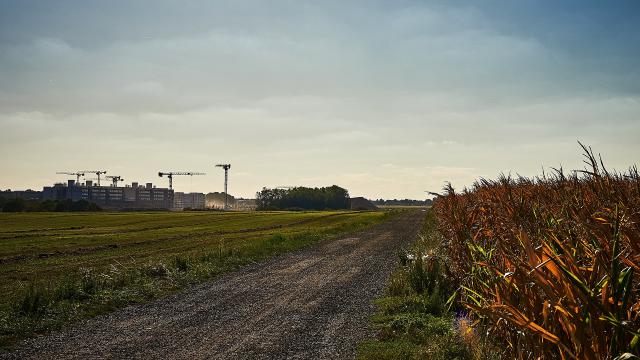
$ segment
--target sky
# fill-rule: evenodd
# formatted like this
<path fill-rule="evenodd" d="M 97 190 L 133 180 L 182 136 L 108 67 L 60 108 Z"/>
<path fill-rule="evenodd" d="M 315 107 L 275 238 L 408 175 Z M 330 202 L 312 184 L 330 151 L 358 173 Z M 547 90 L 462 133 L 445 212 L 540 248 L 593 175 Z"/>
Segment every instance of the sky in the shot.
<path fill-rule="evenodd" d="M 0 189 L 37 189 L 70 178 L 56 171 L 104 170 L 130 181 L 168 186 L 167 178 L 158 178 L 157 171 L 201 171 L 207 176 L 175 177 L 176 191 L 223 191 L 223 171 L 214 164 L 231 163 L 229 193 L 250 198 L 262 187 L 341 185 L 353 195 L 371 198 L 425 198 L 425 191 L 440 191 L 447 181 L 460 190 L 480 177 L 494 178 L 501 173 L 535 176 L 552 167 L 583 169 L 580 141 L 593 147 L 610 168 L 621 170 L 638 163 L 640 152 L 640 7 L 639 1 L 526 1 L 275 1 L 150 1 L 61 1 L 0 0 Z"/>

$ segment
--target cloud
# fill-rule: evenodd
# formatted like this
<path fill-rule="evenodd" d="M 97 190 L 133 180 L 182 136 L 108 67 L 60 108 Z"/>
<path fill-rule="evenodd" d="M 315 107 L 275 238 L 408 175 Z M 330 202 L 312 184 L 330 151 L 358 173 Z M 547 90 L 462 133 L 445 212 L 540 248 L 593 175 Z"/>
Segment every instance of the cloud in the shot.
<path fill-rule="evenodd" d="M 215 103 L 230 103 L 250 106 L 267 98 L 357 98 L 363 102 L 392 104 L 408 97 L 418 96 L 432 104 L 439 99 L 448 99 L 441 106 L 454 102 L 484 106 L 502 102 L 516 103 L 528 99 L 565 95 L 567 91 L 580 92 L 573 79 L 602 83 L 602 73 L 581 72 L 580 64 L 560 50 L 547 48 L 544 43 L 534 37 L 500 33 L 493 28 L 486 14 L 473 7 L 432 7 L 415 5 L 389 10 L 374 7 L 366 9 L 360 16 L 368 16 L 372 20 L 362 22 L 363 18 L 354 18 L 361 8 L 346 7 L 340 14 L 316 7 L 300 5 L 287 9 L 296 15 L 266 26 L 264 20 L 245 13 L 237 14 L 247 20 L 216 26 L 212 23 L 199 31 L 143 37 L 117 38 L 95 47 L 75 45 L 65 39 L 37 33 L 26 43 L 4 44 L 0 62 L 0 75 L 10 79 L 1 89 L 18 97 L 0 104 L 0 111 L 87 112 L 177 112 L 207 107 Z M 146 94 L 139 94 L 141 84 L 146 84 Z M 138 86 L 137 93 L 132 94 L 132 86 Z M 67 32 L 58 35 L 73 38 Z"/>
<path fill-rule="evenodd" d="M 576 21 L 572 13 L 549 5 L 526 5 L 532 14 L 503 5 L 467 3 L 377 2 L 272 2 L 268 8 L 257 2 L 191 2 L 187 4 L 159 1 L 152 8 L 131 3 L 96 3 L 90 5 L 62 1 L 53 9 L 43 5 L 10 4 L 0 19 L 0 44 L 0 151 L 13 154 L 0 159 L 0 167 L 13 170 L 0 186 L 21 187 L 26 178 L 34 188 L 55 171 L 101 165 L 128 177 L 152 180 L 158 168 L 202 170 L 215 160 L 234 163 L 234 189 L 247 197 L 264 185 L 331 183 L 349 186 L 354 194 L 391 197 L 421 197 L 426 189 L 439 189 L 446 180 L 463 187 L 478 177 L 512 171 L 532 175 L 538 173 L 541 165 L 580 164 L 576 139 L 582 140 L 608 155 L 615 167 L 626 167 L 640 150 L 634 135 L 640 133 L 639 73 L 637 65 L 638 41 L 615 26 L 593 28 Z M 574 10 L 599 24 L 602 14 L 582 8 Z M 209 191 L 211 178 L 193 178 L 193 187 Z M 617 23 L 636 29 L 628 18 L 618 18 Z"/>

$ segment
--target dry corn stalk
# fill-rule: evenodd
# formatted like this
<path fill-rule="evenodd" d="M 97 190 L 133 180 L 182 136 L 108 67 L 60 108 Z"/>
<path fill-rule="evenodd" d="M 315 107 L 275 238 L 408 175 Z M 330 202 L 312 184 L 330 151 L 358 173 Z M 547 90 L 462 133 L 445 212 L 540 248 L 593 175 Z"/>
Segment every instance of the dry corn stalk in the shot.
<path fill-rule="evenodd" d="M 635 167 L 622 174 L 609 172 L 590 150 L 583 146 L 588 170 L 566 174 L 561 170 L 535 179 L 502 177 L 494 181 L 481 179 L 470 189 L 458 194 L 449 185 L 434 204 L 440 232 L 448 239 L 447 247 L 460 283 L 460 300 L 480 323 L 489 329 L 492 339 L 502 339 L 508 352 L 524 359 L 611 359 L 626 352 L 640 355 L 640 178 Z"/>

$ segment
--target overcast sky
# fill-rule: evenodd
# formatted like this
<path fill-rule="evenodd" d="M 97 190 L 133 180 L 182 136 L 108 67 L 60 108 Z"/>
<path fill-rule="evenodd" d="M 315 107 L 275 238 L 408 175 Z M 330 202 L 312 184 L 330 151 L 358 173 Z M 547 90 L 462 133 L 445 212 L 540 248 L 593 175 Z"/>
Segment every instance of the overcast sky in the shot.
<path fill-rule="evenodd" d="M 157 171 L 203 171 L 207 176 L 174 178 L 177 191 L 222 191 L 223 173 L 214 163 L 231 162 L 230 194 L 249 197 L 262 187 L 343 185 L 353 195 L 374 198 L 424 198 L 424 190 L 438 191 L 448 180 L 460 189 L 479 177 L 494 177 L 503 172 L 534 176 L 544 167 L 583 168 L 577 139 L 594 147 L 611 167 L 623 170 L 639 161 L 640 146 L 640 2 L 636 1 L 264 1 L 14 1 L 0 0 L 0 189 L 36 189 L 68 178 L 55 171 L 105 169 L 130 181 L 151 182 L 166 186 L 167 178 L 158 178 Z"/>

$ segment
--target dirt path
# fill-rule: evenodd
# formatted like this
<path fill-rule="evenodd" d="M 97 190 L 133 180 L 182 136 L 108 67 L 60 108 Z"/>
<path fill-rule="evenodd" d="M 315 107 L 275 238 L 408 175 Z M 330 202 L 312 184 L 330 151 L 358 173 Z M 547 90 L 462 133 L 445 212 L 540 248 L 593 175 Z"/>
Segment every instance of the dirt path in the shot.
<path fill-rule="evenodd" d="M 415 211 L 404 213 L 359 234 L 327 242 L 299 251 L 283 255 L 262 263 L 246 267 L 207 283 L 189 289 L 182 293 L 144 305 L 133 306 L 86 321 L 71 329 L 27 341 L 16 352 L 0 355 L 1 359 L 130 358 L 233 359 L 338 359 L 354 357 L 356 344 L 371 335 L 368 325 L 368 316 L 375 311 L 371 301 L 382 293 L 385 281 L 396 263 L 395 250 L 413 241 L 424 219 L 424 212 Z"/>

